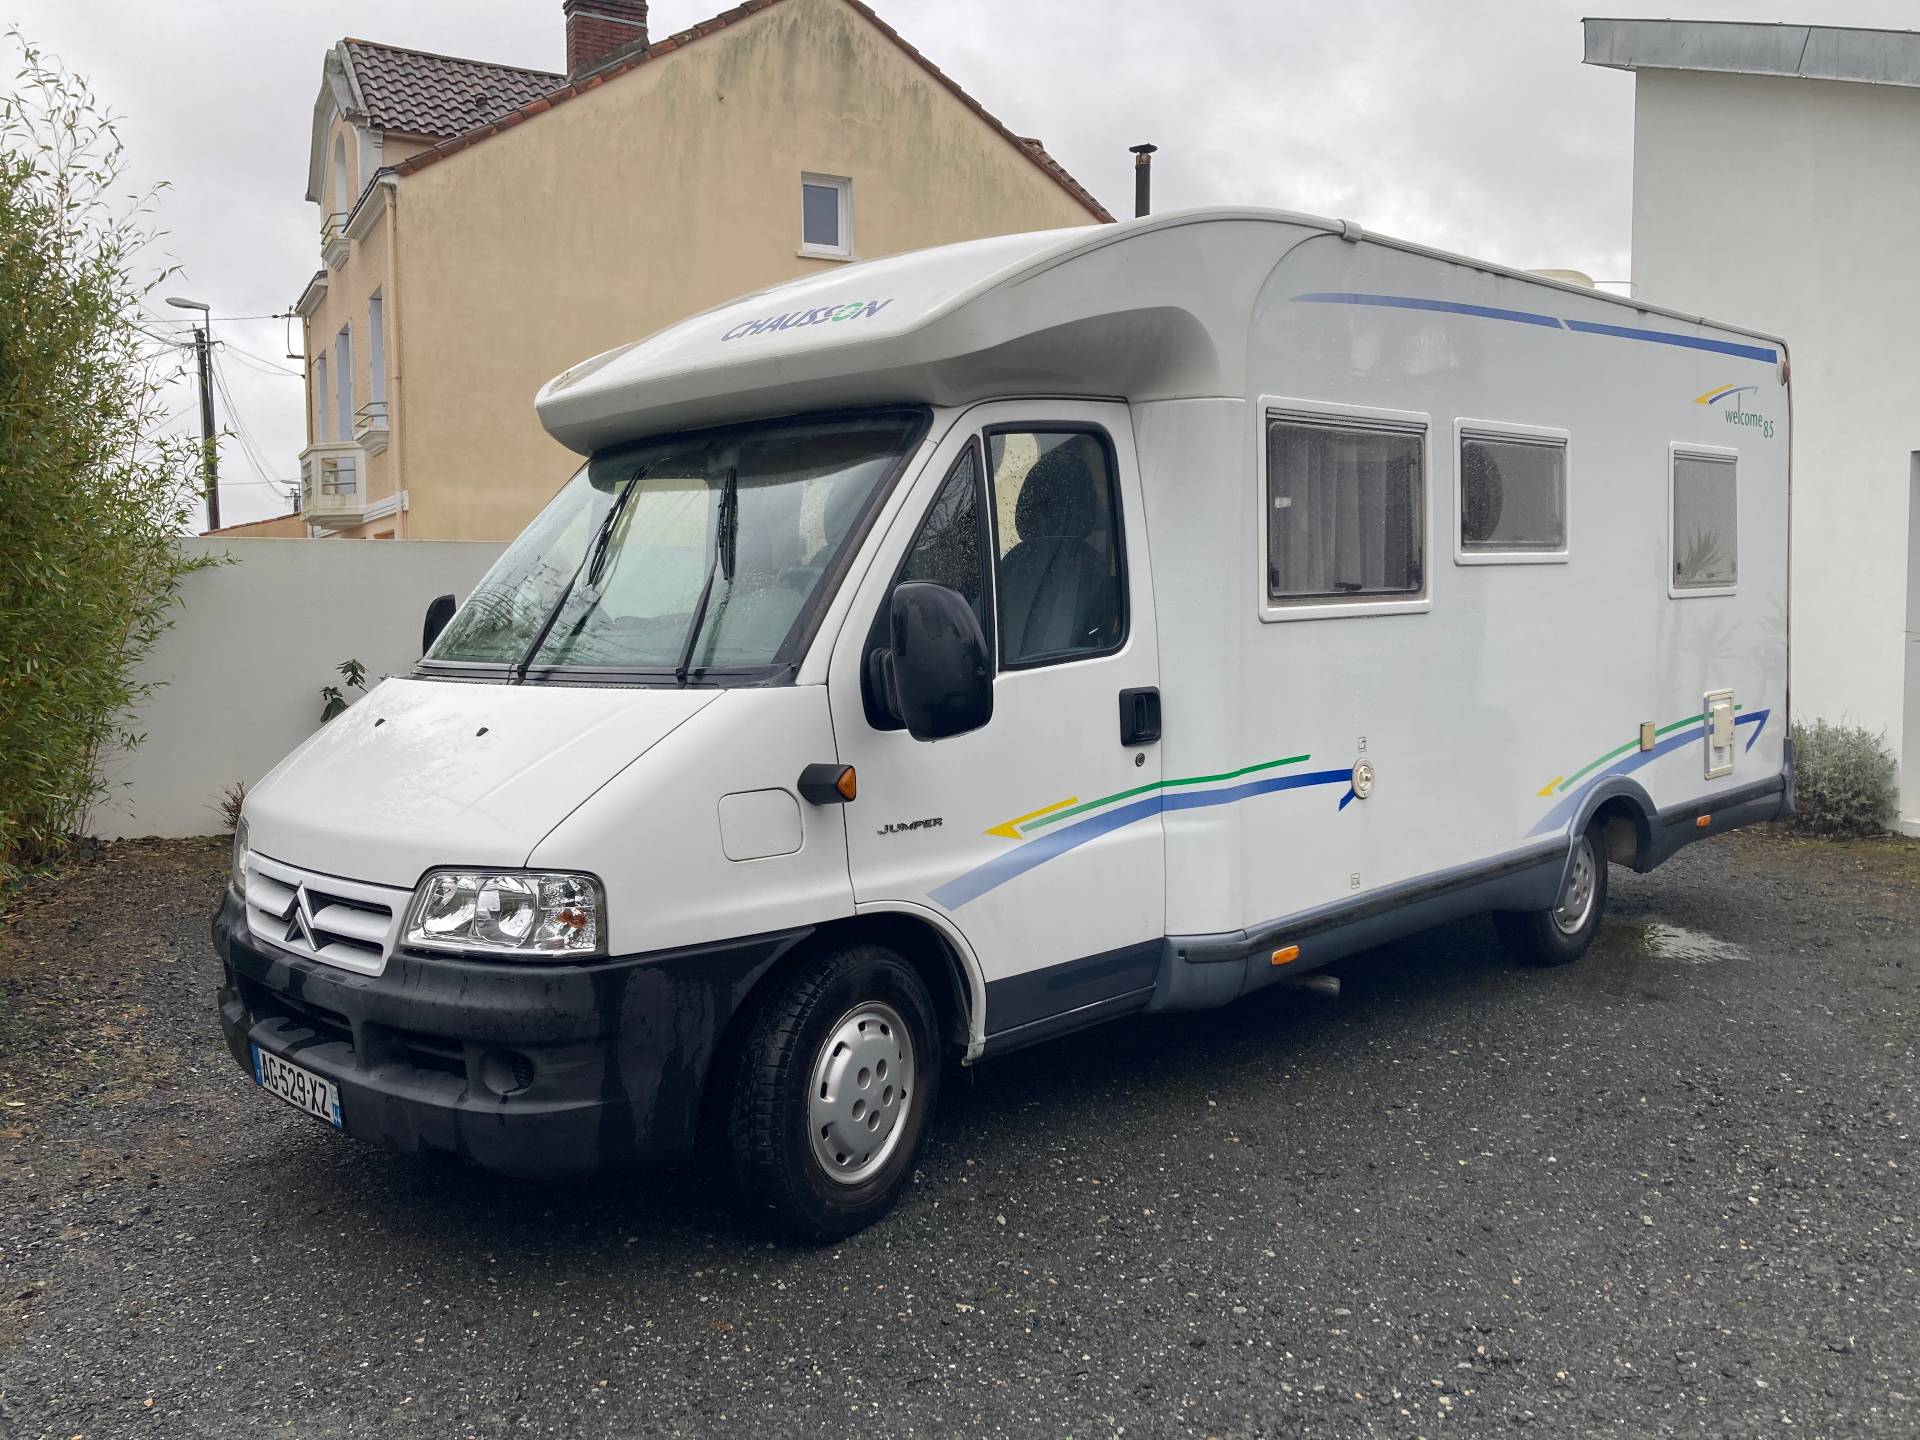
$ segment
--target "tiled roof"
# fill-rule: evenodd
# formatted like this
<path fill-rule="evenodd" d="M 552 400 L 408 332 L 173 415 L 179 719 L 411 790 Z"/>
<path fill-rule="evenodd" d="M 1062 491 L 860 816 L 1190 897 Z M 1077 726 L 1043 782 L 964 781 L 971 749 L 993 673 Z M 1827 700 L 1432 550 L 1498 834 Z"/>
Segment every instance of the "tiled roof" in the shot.
<path fill-rule="evenodd" d="M 344 42 L 371 128 L 402 134 L 447 139 L 488 123 L 556 89 L 566 78 L 559 74 L 446 56 L 350 38 Z"/>
<path fill-rule="evenodd" d="M 479 120 L 432 147 L 410 157 L 394 167 L 396 174 L 409 174 L 595 88 L 608 81 L 746 19 L 779 0 L 746 0 L 741 4 L 669 37 L 617 52 L 570 84 L 562 75 L 544 75 L 547 85 L 500 112 Z M 860 0 L 845 0 L 858 13 L 907 54 L 979 118 L 1078 200 L 1098 220 L 1109 223 L 1115 218 L 1036 141 L 1018 137 Z M 506 69 L 402 51 L 390 53 L 451 65 L 472 65 L 475 70 L 498 71 Z M 532 80 L 539 72 L 510 71 Z M 348 41 L 348 45 L 363 45 L 367 42 Z"/>

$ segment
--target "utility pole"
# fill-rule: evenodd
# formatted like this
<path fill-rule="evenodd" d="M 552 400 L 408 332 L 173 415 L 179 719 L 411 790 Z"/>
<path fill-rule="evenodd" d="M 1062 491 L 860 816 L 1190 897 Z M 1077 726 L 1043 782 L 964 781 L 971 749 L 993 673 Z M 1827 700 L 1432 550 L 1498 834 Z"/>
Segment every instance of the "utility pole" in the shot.
<path fill-rule="evenodd" d="M 211 378 L 209 331 L 203 326 L 195 328 L 194 333 L 198 367 L 203 445 L 203 473 L 209 530 L 219 529 L 221 523 L 219 504 L 217 458 Z"/>
<path fill-rule="evenodd" d="M 200 311 L 203 319 L 193 331 L 199 382 L 203 448 L 203 476 L 209 530 L 220 528 L 218 484 L 218 458 L 213 405 L 210 345 L 210 306 L 205 303 L 178 297 L 167 297 L 167 303 L 177 308 Z"/>

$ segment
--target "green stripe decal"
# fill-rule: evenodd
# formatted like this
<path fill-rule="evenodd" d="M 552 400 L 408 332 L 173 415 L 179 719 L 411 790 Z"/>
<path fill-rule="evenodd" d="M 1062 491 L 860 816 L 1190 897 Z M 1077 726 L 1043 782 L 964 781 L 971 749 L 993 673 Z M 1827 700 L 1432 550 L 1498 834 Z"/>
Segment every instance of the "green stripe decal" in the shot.
<path fill-rule="evenodd" d="M 1639 739 L 1636 739 L 1618 747 L 1597 758 L 1567 777 L 1557 786 L 1556 793 L 1562 793 L 1595 769 L 1623 755 L 1639 748 Z M 1654 733 L 1656 738 L 1687 727 L 1704 723 L 1705 716 L 1703 711 L 1657 728 Z M 1735 704 L 1736 713 L 1745 707 Z"/>
<path fill-rule="evenodd" d="M 1043 816 L 1020 827 L 1022 834 L 1031 833 L 1061 820 L 1126 799 L 1164 789 L 1200 785 L 1231 780 L 1275 768 L 1301 763 L 1311 758 L 1307 753 L 1250 765 L 1242 768 L 1218 774 L 1163 780 L 1149 783 Z"/>

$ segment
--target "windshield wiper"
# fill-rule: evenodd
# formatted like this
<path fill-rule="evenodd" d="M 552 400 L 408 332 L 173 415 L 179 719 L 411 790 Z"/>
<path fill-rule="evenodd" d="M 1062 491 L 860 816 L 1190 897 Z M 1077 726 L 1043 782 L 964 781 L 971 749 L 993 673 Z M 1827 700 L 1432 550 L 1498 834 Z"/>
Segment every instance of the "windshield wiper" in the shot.
<path fill-rule="evenodd" d="M 583 570 L 588 572 L 590 586 L 599 584 L 613 532 L 626 505 L 646 475 L 647 467 L 642 466 L 635 472 L 628 485 L 615 499 L 590 545 L 546 616 L 538 630 L 513 669 L 514 683 L 524 683 L 532 661 L 544 645 L 573 591 Z M 586 619 L 584 614 L 574 628 L 576 635 Z"/>
<path fill-rule="evenodd" d="M 733 579 L 737 546 L 737 509 L 738 503 L 737 466 L 729 466 L 724 480 L 717 521 L 714 563 L 709 567 L 676 668 L 676 683 L 682 688 L 686 687 L 692 659 L 704 623 L 717 571 L 723 574 L 730 585 Z"/>

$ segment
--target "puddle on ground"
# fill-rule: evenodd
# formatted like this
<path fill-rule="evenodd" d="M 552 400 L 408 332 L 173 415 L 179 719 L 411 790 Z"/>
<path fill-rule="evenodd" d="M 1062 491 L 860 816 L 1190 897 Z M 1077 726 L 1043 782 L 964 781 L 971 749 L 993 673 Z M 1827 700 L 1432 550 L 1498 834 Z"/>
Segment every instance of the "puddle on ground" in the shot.
<path fill-rule="evenodd" d="M 1645 942 L 1649 951 L 1658 958 L 1689 964 L 1708 964 L 1746 959 L 1745 951 L 1733 944 L 1702 933 L 1663 923 L 1649 923 L 1645 931 Z"/>

